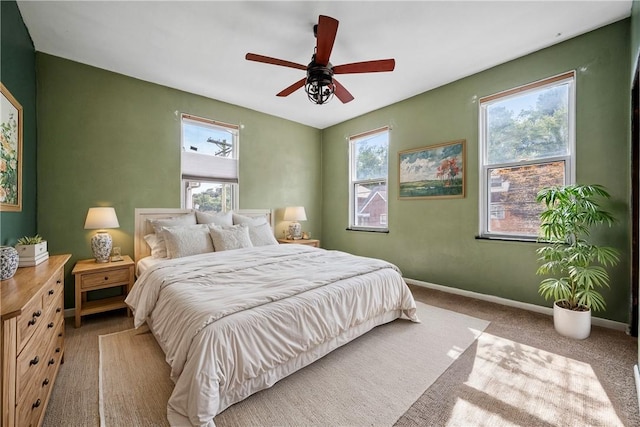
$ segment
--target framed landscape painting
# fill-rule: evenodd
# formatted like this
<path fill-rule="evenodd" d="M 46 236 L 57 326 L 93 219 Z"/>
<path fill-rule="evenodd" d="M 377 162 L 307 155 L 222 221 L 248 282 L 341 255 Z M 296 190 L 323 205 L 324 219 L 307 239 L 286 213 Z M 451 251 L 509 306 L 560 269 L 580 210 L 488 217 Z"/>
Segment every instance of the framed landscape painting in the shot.
<path fill-rule="evenodd" d="M 399 152 L 399 199 L 446 198 L 465 198 L 466 140 L 458 140 L 440 144 L 414 149 Z"/>
<path fill-rule="evenodd" d="M 0 83 L 0 164 L 0 211 L 21 211 L 22 207 L 22 155 L 23 133 L 23 108 L 4 85 Z"/>

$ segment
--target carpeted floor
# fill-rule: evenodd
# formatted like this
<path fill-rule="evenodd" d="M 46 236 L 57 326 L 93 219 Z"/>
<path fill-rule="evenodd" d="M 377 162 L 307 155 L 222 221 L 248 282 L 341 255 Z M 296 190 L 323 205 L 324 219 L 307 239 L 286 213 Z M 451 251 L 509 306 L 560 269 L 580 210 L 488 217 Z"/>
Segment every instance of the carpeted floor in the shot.
<path fill-rule="evenodd" d="M 478 341 L 466 350 L 396 422 L 396 426 L 515 425 L 524 426 L 539 425 L 544 426 L 603 425 L 598 418 L 591 416 L 593 408 L 604 413 L 615 425 L 640 426 L 633 372 L 633 366 L 637 360 L 637 340 L 621 332 L 595 327 L 587 340 L 575 341 L 561 337 L 554 332 L 551 317 L 419 287 L 412 287 L 416 300 L 490 321 L 490 325 Z M 67 321 L 65 363 L 61 368 L 44 421 L 44 426 L 99 426 L 98 385 L 98 335 L 132 328 L 131 318 L 124 317 L 122 312 L 84 318 L 82 328 L 76 329 Z M 507 370 L 513 378 L 512 384 L 496 384 L 490 376 L 480 377 L 474 374 L 478 363 L 494 364 L 497 369 Z M 576 376 L 566 375 L 555 385 L 550 385 L 545 376 L 539 377 L 545 364 L 561 372 L 577 372 Z M 576 414 L 560 413 L 557 405 L 563 401 L 575 406 Z M 537 395 L 524 395 L 520 392 L 532 382 Z M 588 398 L 591 404 L 582 404 Z"/>
<path fill-rule="evenodd" d="M 219 414 L 214 421 L 218 427 L 235 426 L 263 426 L 392 425 L 423 392 L 477 339 L 490 322 L 418 302 L 416 312 L 422 323 L 414 323 L 403 319 L 380 326 L 279 382 L 269 389 L 256 393 Z M 143 421 L 159 426 L 166 422 L 167 401 L 173 387 L 162 351 L 151 334 L 133 330 L 100 336 L 101 412 L 104 426 L 123 425 L 138 425 Z"/>

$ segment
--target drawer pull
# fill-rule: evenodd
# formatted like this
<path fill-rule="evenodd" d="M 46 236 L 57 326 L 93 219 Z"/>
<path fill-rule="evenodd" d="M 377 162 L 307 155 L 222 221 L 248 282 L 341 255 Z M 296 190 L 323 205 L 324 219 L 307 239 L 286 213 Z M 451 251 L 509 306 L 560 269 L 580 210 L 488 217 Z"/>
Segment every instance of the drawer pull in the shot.
<path fill-rule="evenodd" d="M 32 326 L 36 324 L 36 318 L 34 317 L 28 322 L 28 326 Z"/>
<path fill-rule="evenodd" d="M 42 311 L 41 310 L 37 310 L 37 311 L 33 313 L 33 317 L 40 317 L 42 315 Z"/>
<path fill-rule="evenodd" d="M 60 347 L 59 347 L 55 349 L 55 353 L 59 353 L 61 351 Z"/>
<path fill-rule="evenodd" d="M 109 280 L 109 278 L 110 277 L 106 276 L 104 278 L 105 281 Z"/>
<path fill-rule="evenodd" d="M 38 398 L 36 402 L 32 404 L 32 410 L 39 407 L 41 404 L 41 400 L 39 399 Z"/>
<path fill-rule="evenodd" d="M 60 284 L 61 282 L 61 281 L 59 278 L 56 282 L 56 284 Z"/>
<path fill-rule="evenodd" d="M 54 322 L 50 322 L 47 326 L 49 328 L 53 328 L 54 326 Z"/>
<path fill-rule="evenodd" d="M 51 358 L 48 363 L 47 366 L 49 366 L 55 364 L 55 359 L 53 358 Z"/>
<path fill-rule="evenodd" d="M 56 313 L 62 312 L 60 311 L 63 310 L 59 307 L 57 308 L 56 309 Z"/>
<path fill-rule="evenodd" d="M 52 289 L 48 291 L 48 295 L 53 295 L 55 291 Z"/>
<path fill-rule="evenodd" d="M 63 335 L 61 331 L 58 335 L 58 337 L 62 337 Z"/>
<path fill-rule="evenodd" d="M 49 380 L 50 379 L 46 378 L 45 379 L 42 383 L 42 385 L 43 387 L 49 384 Z"/>
<path fill-rule="evenodd" d="M 29 366 L 36 365 L 39 363 L 39 357 L 37 356 L 29 362 Z"/>

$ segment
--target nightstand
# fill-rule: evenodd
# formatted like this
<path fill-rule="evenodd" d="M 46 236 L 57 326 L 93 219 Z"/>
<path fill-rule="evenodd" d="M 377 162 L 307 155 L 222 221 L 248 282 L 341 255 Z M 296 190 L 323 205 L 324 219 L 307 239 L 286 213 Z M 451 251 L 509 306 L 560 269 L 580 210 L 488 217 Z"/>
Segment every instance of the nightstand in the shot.
<path fill-rule="evenodd" d="M 320 248 L 320 241 L 316 239 L 300 239 L 296 240 L 292 239 L 277 239 L 279 243 L 284 244 L 298 244 L 307 245 Z"/>
<path fill-rule="evenodd" d="M 105 263 L 96 263 L 94 259 L 81 260 L 76 263 L 72 271 L 75 278 L 75 328 L 81 327 L 81 316 L 109 311 L 127 307 L 124 300 L 130 291 L 134 283 L 134 261 L 128 256 L 123 256 L 121 261 L 116 261 Z M 106 298 L 87 301 L 87 292 L 114 287 L 121 287 L 122 295 Z"/>

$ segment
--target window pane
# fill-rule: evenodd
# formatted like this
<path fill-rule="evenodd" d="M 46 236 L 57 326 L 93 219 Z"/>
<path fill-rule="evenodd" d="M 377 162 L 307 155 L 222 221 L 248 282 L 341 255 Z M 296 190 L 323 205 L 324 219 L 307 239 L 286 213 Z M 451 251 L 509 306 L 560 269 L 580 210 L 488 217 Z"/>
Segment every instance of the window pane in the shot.
<path fill-rule="evenodd" d="M 489 232 L 503 234 L 537 236 L 539 227 L 539 215 L 544 206 L 535 202 L 536 195 L 542 188 L 550 186 L 562 186 L 565 182 L 565 165 L 563 161 L 549 163 L 507 168 L 495 168 L 489 170 L 490 190 L 490 203 Z"/>
<path fill-rule="evenodd" d="M 187 196 L 186 194 L 187 207 L 207 212 L 220 212 L 232 210 L 233 202 L 233 184 L 227 183 L 217 183 L 189 181 L 187 185 Z"/>
<path fill-rule="evenodd" d="M 354 189 L 356 200 L 354 226 L 371 227 L 381 227 L 386 228 L 387 222 L 387 180 L 372 183 L 360 184 L 355 184 Z"/>
<path fill-rule="evenodd" d="M 235 158 L 234 149 L 234 134 L 227 130 L 183 119 L 182 126 L 183 138 L 182 136 L 183 149 L 187 152 L 209 155 L 218 157 Z"/>
<path fill-rule="evenodd" d="M 388 132 L 382 132 L 361 140 L 356 141 L 354 149 L 355 180 L 365 180 L 379 178 L 386 178 L 388 171 Z"/>
<path fill-rule="evenodd" d="M 564 156 L 569 154 L 569 82 L 550 87 L 542 88 L 530 91 L 494 102 L 486 106 L 487 164 L 496 164 L 535 160 L 551 157 Z"/>

